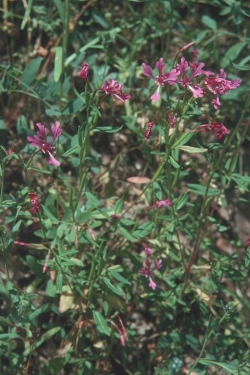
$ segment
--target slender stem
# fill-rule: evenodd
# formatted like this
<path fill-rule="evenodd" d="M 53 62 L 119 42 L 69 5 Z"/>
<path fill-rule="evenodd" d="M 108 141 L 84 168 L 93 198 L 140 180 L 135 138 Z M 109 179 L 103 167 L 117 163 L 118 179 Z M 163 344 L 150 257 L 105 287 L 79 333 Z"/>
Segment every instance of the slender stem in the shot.
<path fill-rule="evenodd" d="M 2 169 L 2 181 L 1 186 L 0 201 L 0 208 L 2 205 L 4 195 L 4 191 L 5 175 L 5 163 L 2 163 L 1 167 Z"/>
<path fill-rule="evenodd" d="M 207 210 L 205 208 L 208 198 L 208 193 L 211 181 L 216 171 L 219 167 L 227 151 L 227 146 L 231 143 L 240 127 L 250 104 L 250 95 L 249 93 L 246 103 L 245 107 L 237 124 L 234 130 L 229 137 L 225 140 L 221 154 L 215 162 L 211 169 L 210 174 L 208 179 L 201 209 L 199 222 L 202 223 L 203 219 L 207 216 L 206 214 Z M 182 292 L 183 293 L 187 285 L 188 278 L 192 267 L 197 257 L 201 243 L 205 235 L 207 225 L 205 223 L 203 234 L 202 232 L 202 228 L 200 224 L 197 232 L 196 241 L 192 255 L 188 263 L 186 270 L 184 284 Z"/>

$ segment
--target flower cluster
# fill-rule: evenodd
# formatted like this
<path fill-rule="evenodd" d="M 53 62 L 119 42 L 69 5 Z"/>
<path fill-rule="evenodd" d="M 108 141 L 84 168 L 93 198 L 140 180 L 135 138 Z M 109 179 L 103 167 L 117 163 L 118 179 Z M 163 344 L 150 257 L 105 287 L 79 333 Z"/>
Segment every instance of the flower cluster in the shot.
<path fill-rule="evenodd" d="M 53 151 L 54 153 L 55 147 L 53 144 L 57 138 L 61 135 L 62 131 L 62 127 L 61 129 L 60 124 L 57 120 L 55 123 L 51 128 L 52 138 L 49 142 L 48 137 L 47 130 L 44 125 L 40 124 L 42 123 L 37 123 L 36 125 L 39 129 L 34 137 L 27 136 L 27 140 L 34 146 L 39 147 L 41 151 L 45 154 L 49 154 L 49 164 L 52 164 L 56 166 L 56 167 L 60 166 L 60 162 L 57 160 L 55 158 L 52 154 Z"/>
<path fill-rule="evenodd" d="M 227 129 L 223 123 L 219 123 L 215 121 L 210 124 L 206 124 L 197 126 L 196 128 L 192 129 L 192 131 L 197 132 L 209 131 L 213 131 L 219 141 L 223 140 L 224 136 L 230 133 L 229 129 Z"/>
<path fill-rule="evenodd" d="M 152 255 L 152 250 L 150 247 L 146 247 L 144 250 L 146 254 L 145 266 L 141 269 L 140 268 L 139 273 L 143 276 L 147 278 L 149 278 L 149 287 L 153 289 L 154 291 L 156 288 L 156 284 L 152 279 L 156 270 L 159 270 L 162 266 L 162 261 L 163 260 L 159 259 L 156 261 L 154 261 L 150 259 Z"/>
<path fill-rule="evenodd" d="M 89 64 L 86 62 L 85 61 L 82 65 L 82 69 L 79 74 L 79 76 L 83 81 L 87 81 L 88 77 L 89 69 Z"/>
<path fill-rule="evenodd" d="M 155 123 L 156 122 L 150 122 L 146 125 L 147 127 L 147 128 L 144 133 L 145 138 L 148 139 L 151 137 L 152 133 L 152 129 Z"/>
<path fill-rule="evenodd" d="M 132 97 L 128 94 L 122 91 L 123 86 L 111 78 L 110 77 L 109 82 L 105 81 L 100 90 L 104 92 L 105 92 L 106 95 L 101 99 L 103 100 L 107 95 L 111 95 L 115 98 L 120 100 L 124 103 L 127 100 L 131 98 Z"/>
<path fill-rule="evenodd" d="M 33 214 L 35 214 L 39 212 L 41 207 L 40 208 L 39 198 L 38 200 L 38 195 L 35 193 L 30 192 L 29 195 L 30 201 L 32 205 L 32 208 L 30 208 L 30 212 Z"/>
<path fill-rule="evenodd" d="M 154 207 L 160 208 L 166 206 L 171 206 L 172 204 L 172 202 L 168 199 L 164 200 L 158 201 L 154 204 Z"/>
<path fill-rule="evenodd" d="M 160 91 L 160 87 L 167 84 L 172 85 L 177 84 L 189 90 L 194 98 L 201 98 L 206 94 L 206 90 L 217 96 L 212 102 L 216 110 L 220 107 L 219 95 L 224 95 L 229 91 L 238 87 L 241 81 L 240 79 L 234 80 L 226 80 L 226 74 L 223 69 L 220 69 L 220 73 L 216 75 L 214 72 L 208 71 L 203 69 L 205 64 L 198 61 L 197 54 L 193 49 L 194 59 L 192 62 L 188 62 L 184 57 L 181 58 L 180 63 L 175 66 L 171 71 L 163 73 L 166 67 L 162 57 L 157 61 L 155 66 L 158 71 L 158 75 L 154 76 L 152 72 L 152 68 L 144 63 L 142 64 L 143 70 L 143 74 L 153 79 L 158 87 L 156 92 L 150 97 L 153 103 L 161 98 Z M 197 83 L 196 78 L 200 76 L 203 77 Z"/>

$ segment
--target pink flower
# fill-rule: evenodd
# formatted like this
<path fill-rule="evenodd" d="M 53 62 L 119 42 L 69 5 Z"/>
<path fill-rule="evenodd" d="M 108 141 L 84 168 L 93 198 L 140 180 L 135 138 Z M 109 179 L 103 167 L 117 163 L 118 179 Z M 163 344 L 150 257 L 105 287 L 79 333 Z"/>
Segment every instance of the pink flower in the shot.
<path fill-rule="evenodd" d="M 172 204 L 172 202 L 168 199 L 166 200 L 157 201 L 154 205 L 156 207 L 160 208 L 166 206 L 171 206 Z"/>
<path fill-rule="evenodd" d="M 37 194 L 30 192 L 32 193 L 29 193 L 30 200 L 33 207 L 30 210 L 31 213 L 34 214 L 38 213 L 39 212 L 41 207 L 40 206 Z"/>
<path fill-rule="evenodd" d="M 155 123 L 156 122 L 150 122 L 146 125 L 147 127 L 147 128 L 144 133 L 146 139 L 149 139 L 152 135 L 152 129 Z"/>
<path fill-rule="evenodd" d="M 250 245 L 250 236 L 249 238 L 248 236 L 247 241 L 244 246 L 245 247 L 249 247 Z"/>
<path fill-rule="evenodd" d="M 117 99 L 121 100 L 123 103 L 127 100 L 131 98 L 132 97 L 128 94 L 122 91 L 123 85 L 115 81 L 111 78 L 110 77 L 109 82 L 105 81 L 100 90 L 106 93 L 106 95 L 101 99 L 103 100 L 107 95 L 111 95 Z"/>
<path fill-rule="evenodd" d="M 85 81 L 87 81 L 88 77 L 89 68 L 89 64 L 86 62 L 84 62 L 82 66 L 82 69 L 79 74 L 79 77 Z"/>
<path fill-rule="evenodd" d="M 158 87 L 157 90 L 151 97 L 152 102 L 154 102 L 160 99 L 160 86 L 164 86 L 167 83 L 171 85 L 175 84 L 177 78 L 176 73 L 176 69 L 174 69 L 167 73 L 163 73 L 166 67 L 166 65 L 163 60 L 163 58 L 160 58 L 156 63 L 156 70 L 157 68 L 159 74 L 155 77 L 152 72 L 152 68 L 144 63 L 142 64 L 143 70 L 143 74 L 153 79 Z"/>
<path fill-rule="evenodd" d="M 152 279 L 153 275 L 154 277 L 154 272 L 162 267 L 162 260 L 160 259 L 155 262 L 154 262 L 150 259 L 147 257 L 145 261 L 145 267 L 139 270 L 139 273 L 143 276 L 147 278 L 149 278 L 149 287 L 153 289 L 154 291 L 156 288 L 156 284 Z"/>
<path fill-rule="evenodd" d="M 231 89 L 235 89 L 236 88 L 240 85 L 241 81 L 241 79 L 233 80 L 227 80 L 226 78 L 226 74 L 223 69 L 220 69 L 220 73 L 215 76 L 215 74 L 211 72 L 205 72 L 203 73 L 207 76 L 204 82 L 204 83 L 208 90 L 217 96 L 217 100 L 213 100 L 214 108 L 218 109 L 220 105 L 219 99 L 218 98 L 219 95 L 223 95 L 230 91 Z"/>
<path fill-rule="evenodd" d="M 230 130 L 225 127 L 223 123 L 219 123 L 215 121 L 210 124 L 206 124 L 198 126 L 195 128 L 191 130 L 196 132 L 200 131 L 200 132 L 204 131 L 214 131 L 218 140 L 221 141 L 226 135 L 230 133 Z"/>
<path fill-rule="evenodd" d="M 198 62 L 197 57 L 198 56 L 194 54 L 194 62 L 187 62 L 185 58 L 183 57 L 182 56 L 180 64 L 177 64 L 176 69 L 177 73 L 179 76 L 177 83 L 181 85 L 183 87 L 188 87 L 189 89 L 192 93 L 194 98 L 198 98 L 203 97 L 205 92 L 204 91 L 200 86 L 199 84 L 193 82 L 194 78 L 204 73 L 203 72 L 204 63 L 200 62 Z M 189 71 L 189 74 L 186 73 Z"/>
<path fill-rule="evenodd" d="M 45 154 L 49 154 L 50 158 L 49 159 L 49 164 L 53 164 L 53 165 L 57 166 L 61 165 L 59 161 L 55 159 L 52 153 L 55 149 L 55 145 L 54 147 L 53 144 L 57 138 L 61 135 L 62 131 L 62 127 L 61 129 L 60 124 L 57 120 L 54 125 L 53 124 L 51 128 L 52 138 L 49 142 L 47 139 L 48 135 L 47 134 L 47 130 L 44 125 L 40 124 L 42 123 L 37 123 L 36 125 L 39 129 L 34 137 L 27 136 L 27 140 L 34 146 L 39 147 L 41 151 Z"/>
<path fill-rule="evenodd" d="M 149 258 L 152 254 L 152 249 L 151 248 L 147 246 L 147 248 L 146 246 L 144 250 L 146 254 Z"/>
<path fill-rule="evenodd" d="M 154 290 L 156 289 L 156 284 L 151 278 L 150 276 L 149 279 L 150 280 L 148 285 L 149 285 L 150 288 Z"/>
<path fill-rule="evenodd" d="M 167 113 L 167 120 L 170 125 L 171 129 L 172 128 L 174 127 L 177 120 L 177 119 L 176 115 L 173 115 L 173 113 L 170 109 Z"/>

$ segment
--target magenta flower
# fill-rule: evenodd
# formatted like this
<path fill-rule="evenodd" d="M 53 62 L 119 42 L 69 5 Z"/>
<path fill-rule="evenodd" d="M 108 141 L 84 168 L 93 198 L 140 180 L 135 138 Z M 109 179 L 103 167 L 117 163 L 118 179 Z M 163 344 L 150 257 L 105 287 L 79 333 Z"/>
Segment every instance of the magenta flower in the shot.
<path fill-rule="evenodd" d="M 32 193 L 29 193 L 30 200 L 32 205 L 32 209 L 31 207 L 30 212 L 33 214 L 35 214 L 39 212 L 41 207 L 40 208 L 39 198 L 38 200 L 38 195 L 34 193 L 30 192 Z"/>
<path fill-rule="evenodd" d="M 156 122 L 150 122 L 146 125 L 147 127 L 148 128 L 144 131 L 144 135 L 146 139 L 149 139 L 152 135 L 152 129 L 155 123 Z"/>
<path fill-rule="evenodd" d="M 191 130 L 196 132 L 209 131 L 214 131 L 218 140 L 221 141 L 226 135 L 230 133 L 230 130 L 226 128 L 226 127 L 223 123 L 219 123 L 215 121 L 210 124 L 206 124 L 198 126 L 195 128 Z"/>
<path fill-rule="evenodd" d="M 172 202 L 168 199 L 166 200 L 157 201 L 154 205 L 155 207 L 160 208 L 166 206 L 171 206 L 172 204 Z"/>
<path fill-rule="evenodd" d="M 27 140 L 34 146 L 39 147 L 41 151 L 45 154 L 49 154 L 49 164 L 52 164 L 59 167 L 60 163 L 52 154 L 52 153 L 55 149 L 55 145 L 54 147 L 53 144 L 57 138 L 61 135 L 62 131 L 62 127 L 61 129 L 60 124 L 57 120 L 54 125 L 51 126 L 52 139 L 49 141 L 47 140 L 48 136 L 47 134 L 47 130 L 44 125 L 40 124 L 42 123 L 37 123 L 36 125 L 39 129 L 34 137 L 27 136 Z"/>
<path fill-rule="evenodd" d="M 148 256 L 145 261 L 145 267 L 139 270 L 139 273 L 143 276 L 147 278 L 149 278 L 149 287 L 153 289 L 154 291 L 156 288 L 156 284 L 152 279 L 156 270 L 160 269 L 162 266 L 162 260 L 160 259 L 155 262 L 153 262 Z"/>
<path fill-rule="evenodd" d="M 120 100 L 124 103 L 127 100 L 131 98 L 132 97 L 128 94 L 122 91 L 123 85 L 115 81 L 111 78 L 109 78 L 109 82 L 105 81 L 100 90 L 106 93 L 106 95 L 100 100 L 103 100 L 107 95 L 111 95 L 115 98 Z"/>
<path fill-rule="evenodd" d="M 210 72 L 204 72 L 207 77 L 204 81 L 204 83 L 208 90 L 218 97 L 213 101 L 214 108 L 217 109 L 220 107 L 219 95 L 223 95 L 230 91 L 231 89 L 235 89 L 236 88 L 240 85 L 241 81 L 241 79 L 233 80 L 227 80 L 226 78 L 226 74 L 223 69 L 220 69 L 220 73 L 215 76 L 214 73 Z"/>
<path fill-rule="evenodd" d="M 245 247 L 250 247 L 250 237 L 248 237 L 246 242 L 244 246 Z"/>
<path fill-rule="evenodd" d="M 143 70 L 143 74 L 153 79 L 158 87 L 157 90 L 151 97 L 152 102 L 154 102 L 160 99 L 161 98 L 160 91 L 160 87 L 165 85 L 167 83 L 171 85 L 175 84 L 177 78 L 176 73 L 176 69 L 174 69 L 167 73 L 163 73 L 166 67 L 166 65 L 163 60 L 163 58 L 160 58 L 156 63 L 156 70 L 157 68 L 159 74 L 155 77 L 152 72 L 152 68 L 144 63 L 142 64 Z"/>
<path fill-rule="evenodd" d="M 151 248 L 147 246 L 147 248 L 146 246 L 144 250 L 146 254 L 149 258 L 152 254 L 152 249 Z"/>
<path fill-rule="evenodd" d="M 84 62 L 82 66 L 82 70 L 80 71 L 79 76 L 82 80 L 87 81 L 88 77 L 89 68 L 89 64 L 86 62 Z"/>
<path fill-rule="evenodd" d="M 203 72 L 204 63 L 198 62 L 197 60 L 197 56 L 196 56 L 193 63 L 189 62 L 189 64 L 183 56 L 181 60 L 180 64 L 177 64 L 176 69 L 177 73 L 179 76 L 177 82 L 179 84 L 183 87 L 188 87 L 188 88 L 192 93 L 194 98 L 198 98 L 203 97 L 205 93 L 203 89 L 201 88 L 199 84 L 193 82 L 194 78 L 204 73 Z"/>
<path fill-rule="evenodd" d="M 177 118 L 176 113 L 174 116 L 173 113 L 170 109 L 167 113 L 167 120 L 170 125 L 171 129 L 172 128 L 174 127 L 177 120 Z"/>

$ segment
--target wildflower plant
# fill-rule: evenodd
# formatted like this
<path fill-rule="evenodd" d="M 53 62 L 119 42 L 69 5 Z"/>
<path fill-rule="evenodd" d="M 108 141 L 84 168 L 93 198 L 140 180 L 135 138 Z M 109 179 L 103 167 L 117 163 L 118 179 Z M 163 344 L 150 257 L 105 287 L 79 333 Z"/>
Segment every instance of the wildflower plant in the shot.
<path fill-rule="evenodd" d="M 1 63 L 3 104 L 8 101 L 10 107 L 0 121 L 1 223 L 1 304 L 0 361 L 1 373 L 79 374 L 144 373 L 178 375 L 182 373 L 208 375 L 223 371 L 234 374 L 247 375 L 249 371 L 248 315 L 247 286 L 250 258 L 250 230 L 244 230 L 233 217 L 241 217 L 242 203 L 250 203 L 245 194 L 249 189 L 249 170 L 244 158 L 248 135 L 250 98 L 244 81 L 247 70 L 241 67 L 249 60 L 242 41 L 229 53 L 237 59 L 242 53 L 243 63 L 230 65 L 218 58 L 220 51 L 214 54 L 208 53 L 211 43 L 202 39 L 211 33 L 214 47 L 223 33 L 201 4 L 203 31 L 194 30 L 186 23 L 187 34 L 183 37 L 182 6 L 190 10 L 189 2 L 125 3 L 119 17 L 115 1 L 100 7 L 92 1 L 81 4 L 78 0 L 70 1 L 39 2 L 29 0 L 20 28 L 27 33 L 30 44 L 37 32 L 42 33 L 35 47 L 29 44 L 26 59 L 20 59 L 21 69 L 16 60 L 14 38 L 6 52 L 12 51 L 9 64 Z M 18 16 L 22 6 L 11 1 L 10 10 L 4 8 L 4 31 L 10 39 L 15 31 L 10 14 Z M 229 4 L 220 6 L 222 17 L 227 17 Z M 237 29 L 237 20 L 228 16 L 233 30 Z M 248 17 L 244 6 L 238 4 L 241 16 Z M 227 46 L 233 44 L 231 32 Z M 40 45 L 49 39 L 47 47 Z M 172 44 L 172 37 L 179 41 Z"/>

